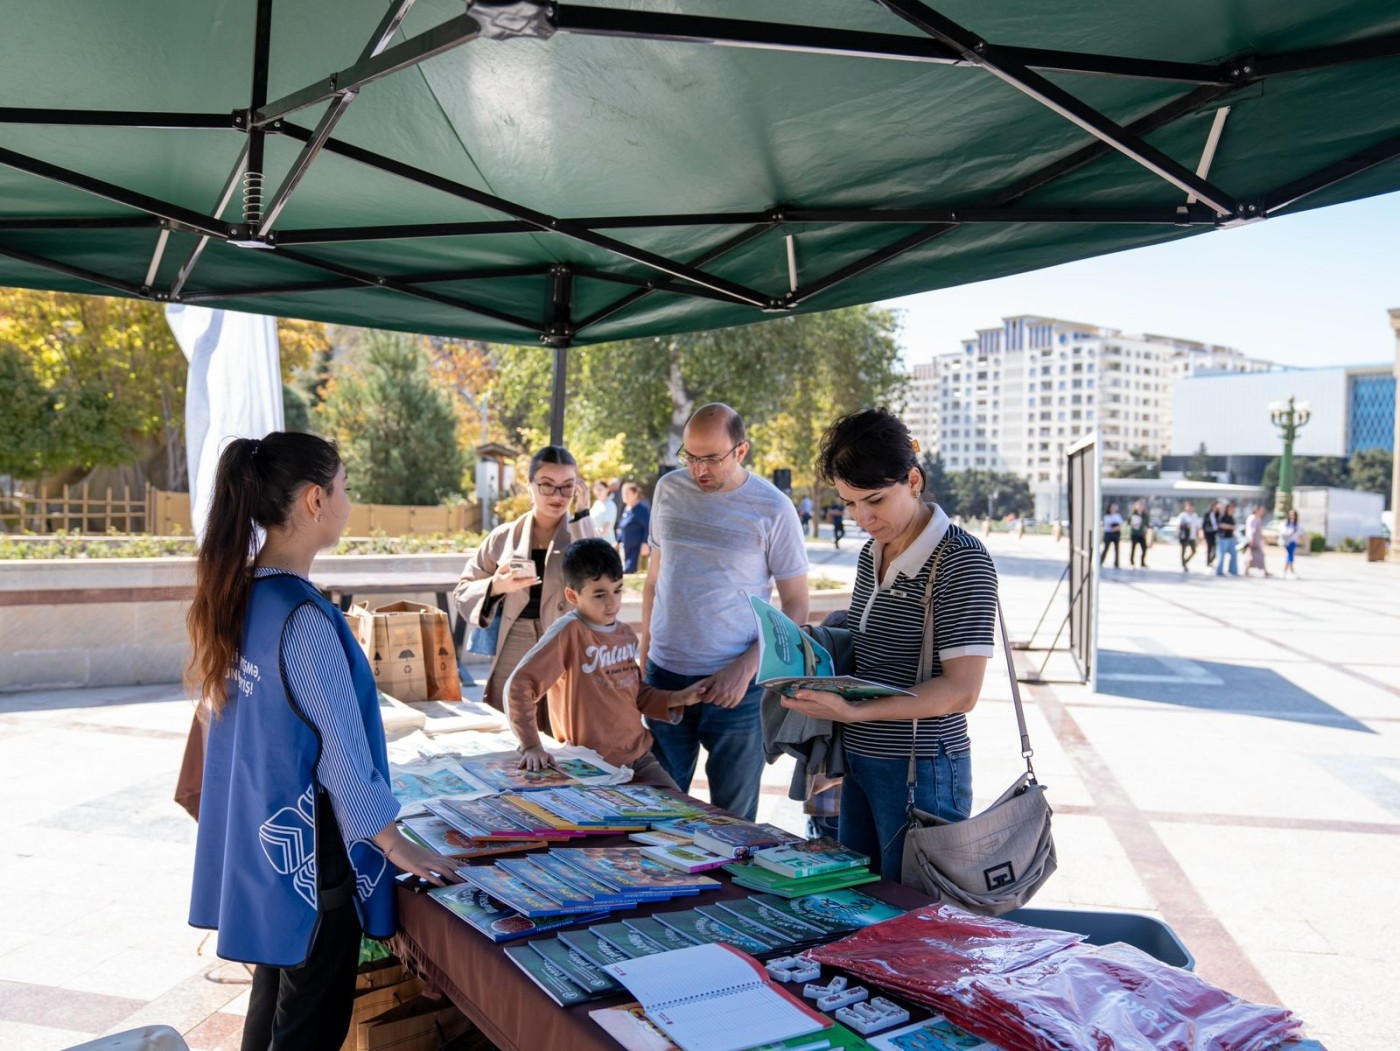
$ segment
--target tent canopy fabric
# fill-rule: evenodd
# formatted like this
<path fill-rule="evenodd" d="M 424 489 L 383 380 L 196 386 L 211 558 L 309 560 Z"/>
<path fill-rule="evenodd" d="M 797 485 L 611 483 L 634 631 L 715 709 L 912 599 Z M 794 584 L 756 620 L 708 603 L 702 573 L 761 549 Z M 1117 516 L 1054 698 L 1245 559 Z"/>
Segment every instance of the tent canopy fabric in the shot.
<path fill-rule="evenodd" d="M 403 0 L 48 0 L 7 11 L 0 113 L 0 284 L 131 296 L 503 342 L 564 346 L 749 323 L 787 312 L 829 309 L 1001 276 L 1400 189 L 1400 7 L 1391 0 L 1090 0 L 1074 3 L 872 0 L 607 0 L 595 4 Z"/>

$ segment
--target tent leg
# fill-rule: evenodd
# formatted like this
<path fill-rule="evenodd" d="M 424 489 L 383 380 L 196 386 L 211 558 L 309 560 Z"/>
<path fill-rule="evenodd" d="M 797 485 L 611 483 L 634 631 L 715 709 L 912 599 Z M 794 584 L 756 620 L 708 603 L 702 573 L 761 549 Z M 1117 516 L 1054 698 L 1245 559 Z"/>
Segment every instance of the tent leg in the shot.
<path fill-rule="evenodd" d="M 550 418 L 550 443 L 557 446 L 564 445 L 564 415 L 566 399 L 568 350 L 574 333 L 572 320 L 573 276 L 571 268 L 565 265 L 557 265 L 550 268 L 550 295 L 547 309 L 544 342 L 554 349 L 553 377 Z"/>

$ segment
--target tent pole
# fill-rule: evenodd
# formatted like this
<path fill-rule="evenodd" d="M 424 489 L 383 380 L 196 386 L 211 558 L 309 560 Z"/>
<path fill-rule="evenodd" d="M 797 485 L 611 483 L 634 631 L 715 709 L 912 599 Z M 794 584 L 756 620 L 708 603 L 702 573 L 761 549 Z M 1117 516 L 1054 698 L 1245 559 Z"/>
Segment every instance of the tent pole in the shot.
<path fill-rule="evenodd" d="M 553 375 L 550 414 L 550 441 L 552 445 L 564 445 L 564 419 L 566 399 L 568 352 L 575 331 L 572 321 L 572 310 L 574 294 L 574 273 L 568 265 L 551 266 L 545 330 L 542 337 L 545 344 L 553 348 Z"/>

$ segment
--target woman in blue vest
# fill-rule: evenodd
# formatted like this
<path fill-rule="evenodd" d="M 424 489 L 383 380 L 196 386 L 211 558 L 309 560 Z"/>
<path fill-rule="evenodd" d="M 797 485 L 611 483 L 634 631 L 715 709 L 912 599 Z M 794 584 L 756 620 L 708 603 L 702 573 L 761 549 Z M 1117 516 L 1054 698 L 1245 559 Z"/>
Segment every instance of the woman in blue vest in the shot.
<path fill-rule="evenodd" d="M 338 1049 L 348 1030 L 362 932 L 383 939 L 395 931 L 394 880 L 396 867 L 441 884 L 452 870 L 450 861 L 405 839 L 398 831 L 375 682 L 369 665 L 341 615 L 307 579 L 315 555 L 338 542 L 350 510 L 344 467 L 333 444 L 312 435 L 281 432 L 230 442 L 220 458 L 187 623 L 193 647 L 188 675 L 206 725 L 206 749 L 190 918 L 192 926 L 217 929 L 219 956 L 256 965 L 242 1041 L 242 1051 Z"/>

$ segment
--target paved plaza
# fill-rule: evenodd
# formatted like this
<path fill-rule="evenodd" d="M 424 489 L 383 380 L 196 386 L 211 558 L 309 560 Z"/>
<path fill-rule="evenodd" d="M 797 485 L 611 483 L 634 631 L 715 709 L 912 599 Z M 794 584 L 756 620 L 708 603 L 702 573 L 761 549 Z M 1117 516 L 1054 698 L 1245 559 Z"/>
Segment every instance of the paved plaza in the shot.
<path fill-rule="evenodd" d="M 1043 685 L 1025 686 L 1037 770 L 1053 801 L 1060 869 L 1035 900 L 1038 907 L 1148 912 L 1167 921 L 1195 956 L 1199 973 L 1239 994 L 1292 1007 L 1331 1051 L 1379 1051 L 1393 1046 L 1400 1023 L 1400 594 L 1400 565 L 1335 554 L 1301 560 L 1298 580 L 1228 578 L 1181 572 L 1173 544 L 1154 547 L 1149 570 L 1105 570 L 1101 592 L 1099 690 L 1079 685 L 1067 655 L 1050 654 Z M 195 824 L 170 800 L 191 711 L 179 685 L 0 694 L 0 1046 L 8 1051 L 55 1049 L 152 1021 L 174 1025 L 195 1049 L 236 1048 L 248 978 L 242 966 L 218 962 L 204 934 L 185 925 Z M 1066 557 L 1065 545 L 1044 537 L 991 536 L 1013 639 L 1028 637 L 1051 598 Z M 978 806 L 986 804 L 1011 781 L 1019 767 L 1009 687 L 995 662 L 972 721 Z M 784 798 L 789 770 L 781 763 L 767 771 L 761 817 L 800 830 L 798 806 Z M 849 580 L 860 538 L 853 536 L 836 552 L 828 539 L 812 542 L 813 572 Z M 1063 615 L 1066 593 L 1058 591 L 1037 640 L 1048 644 Z M 1023 674 L 1038 669 L 1046 655 L 1034 649 L 1016 653 Z"/>

